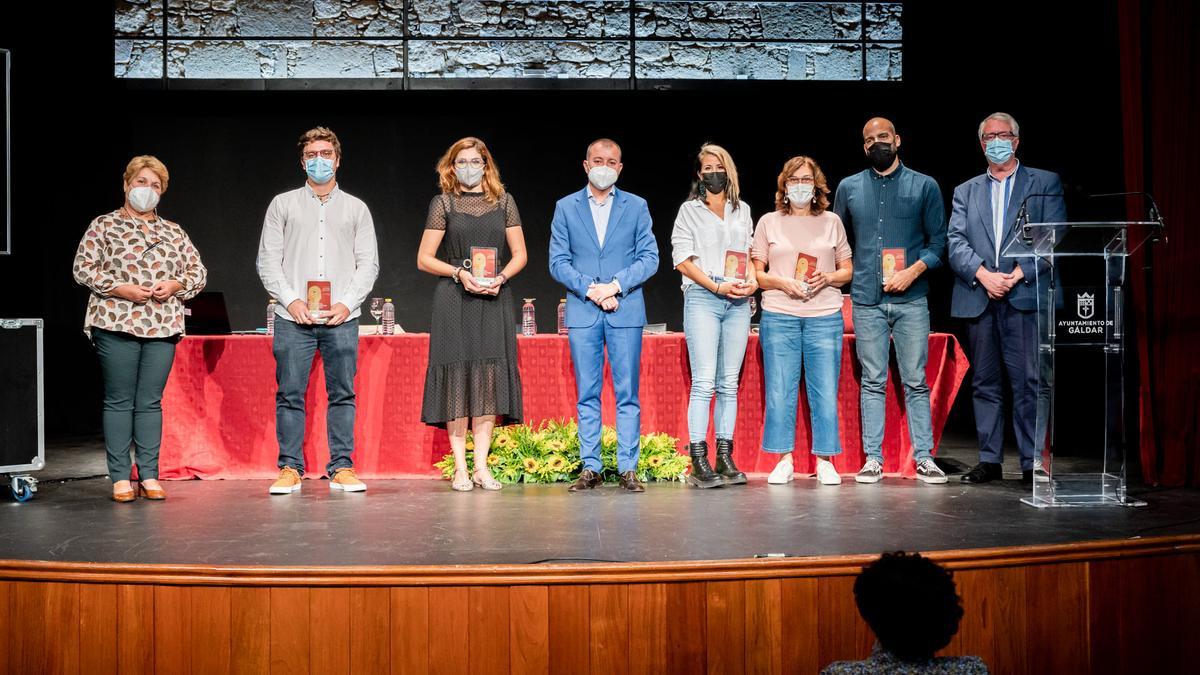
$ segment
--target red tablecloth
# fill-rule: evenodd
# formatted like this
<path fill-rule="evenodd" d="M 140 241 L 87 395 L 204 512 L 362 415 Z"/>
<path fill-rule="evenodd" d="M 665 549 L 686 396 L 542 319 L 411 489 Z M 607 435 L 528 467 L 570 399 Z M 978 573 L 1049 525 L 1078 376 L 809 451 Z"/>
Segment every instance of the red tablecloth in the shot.
<path fill-rule="evenodd" d="M 186 337 L 179 344 L 163 400 L 164 431 L 159 474 L 164 478 L 267 478 L 276 475 L 275 394 L 274 366 L 270 338 L 265 336 Z M 363 478 L 429 477 L 437 474 L 431 465 L 449 451 L 446 432 L 421 424 L 420 415 L 428 348 L 428 334 L 406 334 L 395 336 L 362 336 L 356 385 L 358 396 L 354 463 Z M 666 432 L 680 440 L 680 452 L 686 452 L 688 395 L 690 382 L 686 345 L 682 333 L 645 336 L 640 389 L 643 433 Z M 575 387 L 567 339 L 556 335 L 541 335 L 517 340 L 527 422 L 575 417 Z M 746 472 L 768 472 L 776 458 L 760 450 L 764 410 L 762 358 L 756 335 L 751 335 L 741 379 L 734 457 Z M 948 413 L 969 365 L 952 334 L 932 334 L 927 368 L 935 441 L 939 440 Z M 840 472 L 855 473 L 863 461 L 859 408 L 859 368 L 854 352 L 854 336 L 846 334 L 839 392 L 842 453 L 834 462 Z M 900 384 L 893 361 L 887 392 L 884 471 L 912 476 L 912 447 L 908 436 Z M 310 379 L 304 454 L 310 476 L 320 476 L 328 459 L 325 417 L 324 377 L 318 356 Z M 811 472 L 809 413 L 802 386 L 795 459 L 797 472 Z M 613 424 L 616 415 L 609 372 L 601 405 L 604 424 Z"/>

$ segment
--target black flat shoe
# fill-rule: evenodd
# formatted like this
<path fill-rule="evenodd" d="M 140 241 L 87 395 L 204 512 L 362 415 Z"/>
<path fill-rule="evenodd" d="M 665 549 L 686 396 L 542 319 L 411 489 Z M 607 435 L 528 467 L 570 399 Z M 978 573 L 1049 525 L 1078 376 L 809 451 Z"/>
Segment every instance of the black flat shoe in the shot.
<path fill-rule="evenodd" d="M 1000 464 L 985 462 L 980 462 L 960 478 L 961 482 L 972 484 L 982 484 L 1002 479 L 1002 468 Z"/>

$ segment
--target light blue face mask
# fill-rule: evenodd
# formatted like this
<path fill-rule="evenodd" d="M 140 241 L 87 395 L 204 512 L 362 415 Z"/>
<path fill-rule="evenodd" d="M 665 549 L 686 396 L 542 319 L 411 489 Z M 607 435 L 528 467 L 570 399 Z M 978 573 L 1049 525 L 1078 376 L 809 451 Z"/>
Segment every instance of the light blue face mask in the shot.
<path fill-rule="evenodd" d="M 1014 153 L 1012 141 L 998 138 L 994 138 L 986 143 L 985 154 L 986 158 L 995 165 L 1003 164 L 1013 157 Z"/>
<path fill-rule="evenodd" d="M 306 172 L 308 176 L 315 184 L 322 185 L 330 181 L 334 175 L 334 164 L 332 160 L 317 156 L 310 159 L 306 160 L 305 165 Z"/>

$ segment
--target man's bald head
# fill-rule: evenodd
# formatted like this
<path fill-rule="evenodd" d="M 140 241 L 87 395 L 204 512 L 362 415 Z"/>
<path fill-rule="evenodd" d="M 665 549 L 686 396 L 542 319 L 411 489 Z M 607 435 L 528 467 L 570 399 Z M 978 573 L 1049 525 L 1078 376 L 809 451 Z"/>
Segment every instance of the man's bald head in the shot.
<path fill-rule="evenodd" d="M 885 130 L 894 136 L 896 132 L 894 124 L 886 118 L 882 117 L 873 117 L 866 122 L 863 129 L 863 134 L 864 140 L 869 136 L 878 136 L 879 132 Z"/>

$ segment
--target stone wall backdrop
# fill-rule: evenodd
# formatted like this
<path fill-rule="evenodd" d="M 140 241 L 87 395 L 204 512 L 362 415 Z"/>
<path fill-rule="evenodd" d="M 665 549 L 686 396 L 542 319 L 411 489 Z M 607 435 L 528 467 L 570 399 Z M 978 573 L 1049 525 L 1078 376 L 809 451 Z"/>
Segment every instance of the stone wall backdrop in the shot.
<path fill-rule="evenodd" d="M 864 80 L 900 80 L 902 75 L 902 2 L 747 2 L 570 0 L 116 0 L 114 16 L 114 75 L 118 78 L 162 78 L 165 57 L 166 77 L 180 79 L 351 79 L 560 78 L 580 80 Z"/>

